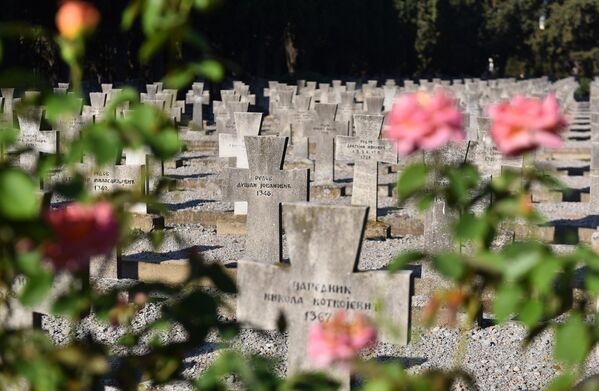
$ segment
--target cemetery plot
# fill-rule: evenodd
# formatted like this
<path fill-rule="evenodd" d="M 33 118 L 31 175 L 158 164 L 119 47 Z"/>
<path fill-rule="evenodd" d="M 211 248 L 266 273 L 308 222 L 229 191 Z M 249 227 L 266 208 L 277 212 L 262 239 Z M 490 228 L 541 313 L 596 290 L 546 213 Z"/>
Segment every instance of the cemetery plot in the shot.
<path fill-rule="evenodd" d="M 307 338 L 310 327 L 315 322 L 327 320 L 340 309 L 352 313 L 357 311 L 374 315 L 376 308 L 375 303 L 380 302 L 385 314 L 399 330 L 399 343 L 407 344 L 410 328 L 410 272 L 406 271 L 393 275 L 382 272 L 356 272 L 367 213 L 367 207 L 322 206 L 303 204 L 283 204 L 283 219 L 289 245 L 290 265 L 267 265 L 245 260 L 239 262 L 237 278 L 240 291 L 237 306 L 237 317 L 250 325 L 264 329 L 275 329 L 281 313 L 286 317 L 289 331 L 288 344 L 288 370 L 290 374 L 313 367 L 307 358 Z M 349 389 L 349 372 L 341 370 L 337 374 L 345 389 Z M 348 227 L 342 236 L 336 236 L 337 227 Z"/>

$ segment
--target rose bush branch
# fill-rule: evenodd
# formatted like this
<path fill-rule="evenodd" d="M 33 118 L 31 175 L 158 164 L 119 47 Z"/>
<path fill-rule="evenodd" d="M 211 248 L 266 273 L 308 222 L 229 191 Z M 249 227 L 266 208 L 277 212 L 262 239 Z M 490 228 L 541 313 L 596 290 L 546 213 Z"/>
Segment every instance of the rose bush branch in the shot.
<path fill-rule="evenodd" d="M 546 329 L 555 329 L 555 358 L 572 370 L 555 381 L 575 381 L 574 374 L 597 343 L 599 336 L 594 321 L 587 322 L 588 304 L 598 294 L 599 256 L 582 245 L 569 255 L 558 255 L 547 245 L 531 239 L 500 245 L 500 235 L 517 224 L 537 225 L 543 221 L 531 202 L 530 193 L 537 185 L 554 190 L 562 187 L 558 181 L 532 165 L 526 166 L 521 171 L 507 170 L 485 182 L 474 165 L 465 163 L 454 166 L 443 164 L 437 159 L 432 165 L 418 163 L 406 167 L 398 181 L 397 191 L 403 203 L 414 202 L 422 210 L 426 210 L 435 199 L 442 199 L 455 216 L 450 227 L 455 247 L 439 253 L 410 252 L 399 255 L 390 267 L 391 271 L 404 267 L 407 263 L 430 258 L 434 267 L 442 274 L 454 282 L 457 287 L 434 294 L 424 310 L 424 318 L 431 323 L 444 307 L 450 318 L 455 320 L 458 311 L 463 310 L 467 313 L 466 325 L 471 324 L 481 307 L 484 293 L 493 292 L 491 308 L 499 323 L 513 318 L 521 321 L 529 330 L 528 341 Z M 561 113 L 554 97 L 550 95 L 543 100 L 517 96 L 509 102 L 502 102 L 489 107 L 488 112 L 493 122 L 491 134 L 499 150 L 506 156 L 513 156 L 533 151 L 540 147 L 557 148 L 562 144 L 560 133 L 567 125 L 567 120 Z M 449 100 L 441 98 L 438 90 L 435 95 L 423 98 L 421 93 L 400 98 L 388 121 L 387 136 L 396 141 L 399 151 L 406 154 L 422 151 L 435 151 L 451 141 L 462 139 L 458 134 L 460 124 Z M 582 268 L 586 269 L 582 286 L 575 280 L 575 273 Z M 583 295 L 572 295 L 575 288 L 583 290 Z M 484 209 L 475 207 L 481 202 L 486 202 Z M 565 313 L 567 317 L 564 321 L 557 317 Z"/>

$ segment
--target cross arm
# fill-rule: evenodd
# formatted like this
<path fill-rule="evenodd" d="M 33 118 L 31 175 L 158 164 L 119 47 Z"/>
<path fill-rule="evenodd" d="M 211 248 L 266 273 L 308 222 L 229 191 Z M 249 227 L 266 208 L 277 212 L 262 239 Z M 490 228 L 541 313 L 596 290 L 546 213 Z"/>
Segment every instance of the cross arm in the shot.
<path fill-rule="evenodd" d="M 240 260 L 238 264 L 237 281 L 239 288 L 237 304 L 237 319 L 241 322 L 247 322 L 250 326 L 272 331 L 277 328 L 277 321 L 281 313 L 285 312 L 289 306 L 293 306 L 294 297 L 288 283 L 290 269 L 288 265 L 279 264 L 275 265 L 258 263 L 244 260 Z"/>

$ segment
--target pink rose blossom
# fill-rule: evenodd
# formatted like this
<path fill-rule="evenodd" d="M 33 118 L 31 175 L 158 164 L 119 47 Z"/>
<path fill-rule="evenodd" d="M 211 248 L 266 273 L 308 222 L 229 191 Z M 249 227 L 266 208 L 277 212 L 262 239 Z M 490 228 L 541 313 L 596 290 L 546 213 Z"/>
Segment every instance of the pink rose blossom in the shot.
<path fill-rule="evenodd" d="M 492 105 L 487 110 L 492 122 L 491 134 L 501 154 L 512 156 L 541 147 L 554 148 L 559 148 L 562 144 L 560 133 L 567 125 L 567 120 L 560 112 L 559 106 L 554 95 L 550 94 L 543 100 L 535 98 L 528 98 L 520 95 L 516 96 L 509 102 L 504 102 Z"/>
<path fill-rule="evenodd" d="M 432 95 L 421 91 L 402 95 L 396 100 L 388 117 L 385 132 L 385 137 L 394 141 L 397 149 L 402 155 L 407 155 L 419 150 L 432 151 L 439 149 L 450 141 L 460 141 L 464 139 L 463 118 L 453 99 L 441 89 L 437 89 Z"/>
<path fill-rule="evenodd" d="M 364 314 L 356 313 L 352 321 L 348 321 L 346 315 L 346 311 L 340 311 L 329 321 L 317 324 L 311 329 L 308 340 L 308 353 L 313 362 L 320 367 L 325 367 L 337 362 L 346 362 L 356 358 L 361 350 L 376 343 L 377 333 L 375 328 L 370 321 Z"/>
<path fill-rule="evenodd" d="M 111 204 L 103 201 L 90 205 L 78 203 L 72 203 L 64 207 L 44 211 L 44 218 L 54 235 L 53 241 L 46 243 L 44 250 L 46 257 L 50 259 L 52 263 L 57 270 L 67 269 L 73 271 L 79 270 L 88 264 L 90 257 L 105 254 L 111 251 L 116 244 L 119 234 L 119 225 Z"/>

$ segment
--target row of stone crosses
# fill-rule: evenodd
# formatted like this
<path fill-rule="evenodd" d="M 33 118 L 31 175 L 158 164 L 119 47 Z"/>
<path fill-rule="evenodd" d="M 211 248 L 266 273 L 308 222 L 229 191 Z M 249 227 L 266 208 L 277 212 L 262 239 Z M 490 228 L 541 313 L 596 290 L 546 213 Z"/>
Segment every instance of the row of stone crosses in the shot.
<path fill-rule="evenodd" d="M 378 305 L 383 305 L 385 315 L 399 330 L 399 339 L 392 339 L 394 343 L 407 344 L 410 331 L 411 271 L 403 271 L 392 275 L 382 271 L 356 272 L 365 226 L 377 221 L 377 190 L 380 164 L 395 165 L 401 162 L 391 142 L 382 138 L 385 118 L 398 94 L 419 90 L 431 91 L 439 85 L 452 92 L 464 113 L 468 139 L 445 150 L 442 156 L 447 163 L 473 162 L 485 176 L 496 175 L 504 166 L 521 167 L 522 159 L 505 159 L 494 149 L 484 108 L 489 103 L 518 94 L 541 97 L 553 91 L 566 109 L 574 107 L 573 94 L 576 84 L 571 78 L 552 83 L 542 78 L 523 81 L 508 79 L 485 81 L 479 79 L 403 81 L 401 87 L 390 79 L 381 86 L 374 80 L 359 86 L 354 82 L 334 81 L 330 84 L 300 81 L 294 86 L 271 81 L 262 94 L 268 101 L 268 109 L 260 112 L 249 85 L 234 81 L 232 89 L 220 91 L 220 100 L 212 100 L 203 83 L 194 83 L 181 101 L 177 90 L 164 89 L 161 83 L 149 84 L 140 96 L 140 102 L 159 108 L 177 125 L 183 141 L 197 134 L 212 135 L 218 140 L 219 156 L 230 161 L 222 176 L 222 201 L 234 202 L 234 214 L 247 214 L 247 235 L 244 258 L 237 265 L 238 300 L 237 319 L 262 329 L 275 329 L 280 313 L 285 313 L 289 327 L 289 372 L 311 368 L 305 357 L 308 326 L 315 321 L 324 320 L 337 310 L 373 312 Z M 15 115 L 14 89 L 1 89 L 2 120 L 20 127 L 20 145 L 30 147 L 32 152 L 21 156 L 21 166 L 29 170 L 40 153 L 60 153 L 60 139 L 73 139 L 84 126 L 107 115 L 127 116 L 128 106 L 123 104 L 110 114 L 105 110 L 120 90 L 103 83 L 101 92 L 89 92 L 89 105 L 82 103 L 80 115 L 54 129 L 42 129 L 44 107 L 35 107 Z M 120 189 L 148 189 L 164 173 L 163 162 L 151 161 L 145 151 L 124 150 L 123 159 L 112 167 L 95 169 L 91 161 L 85 160 L 80 167 L 87 170 L 90 190 L 99 193 Z M 334 206 L 308 202 L 311 186 L 336 188 L 335 161 L 353 163 L 352 206 Z M 119 278 L 118 256 L 114 255 L 110 260 L 91 260 L 91 277 Z M 445 213 L 431 213 L 424 222 L 433 243 L 443 227 Z M 282 237 L 284 227 L 289 251 L 290 264 L 282 264 Z M 214 123 L 204 119 L 204 106 L 211 107 Z M 149 213 L 144 205 L 137 205 L 131 212 L 143 215 Z M 349 374 L 340 370 L 337 374 L 347 389 Z M 599 148 L 593 148 L 593 166 L 598 165 Z M 68 84 L 60 84 L 55 93 L 68 93 Z M 283 169 L 284 160 L 294 161 L 295 169 Z M 65 179 L 66 174 L 58 172 L 55 177 Z M 392 340 L 391 335 L 383 335 L 383 340 Z M 35 311 L 45 313 L 43 306 Z M 24 96 L 37 93 L 29 90 Z"/>

